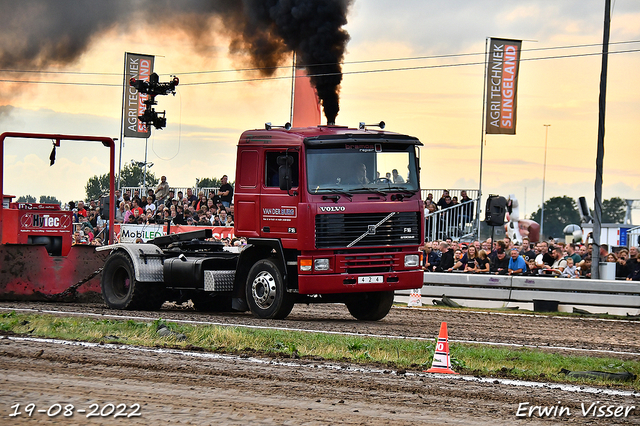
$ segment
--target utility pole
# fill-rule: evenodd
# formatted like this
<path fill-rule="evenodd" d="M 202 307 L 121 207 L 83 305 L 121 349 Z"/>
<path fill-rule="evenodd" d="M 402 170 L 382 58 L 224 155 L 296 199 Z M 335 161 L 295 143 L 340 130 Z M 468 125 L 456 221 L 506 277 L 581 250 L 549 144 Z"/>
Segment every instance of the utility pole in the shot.
<path fill-rule="evenodd" d="M 542 194 L 541 216 L 540 231 L 540 238 L 542 239 L 544 232 L 544 209 L 545 195 L 546 173 L 546 165 L 547 151 L 548 129 L 551 124 L 544 124 L 545 128 L 545 139 L 544 156 L 543 171 Z"/>
<path fill-rule="evenodd" d="M 607 71 L 608 65 L 608 48 L 610 32 L 610 20 L 611 0 L 605 0 L 605 13 L 603 37 L 602 58 L 599 101 L 599 118 L 597 147 L 596 168 L 594 211 L 593 241 L 591 274 L 593 279 L 599 279 L 600 247 L 601 231 L 602 201 L 603 168 L 604 146 L 605 120 L 606 102 Z"/>

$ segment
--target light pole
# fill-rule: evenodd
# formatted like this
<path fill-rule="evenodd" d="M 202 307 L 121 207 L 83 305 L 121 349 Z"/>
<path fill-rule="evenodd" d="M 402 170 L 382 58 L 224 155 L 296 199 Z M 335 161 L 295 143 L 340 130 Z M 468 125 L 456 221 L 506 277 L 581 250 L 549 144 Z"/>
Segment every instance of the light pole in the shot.
<path fill-rule="evenodd" d="M 542 194 L 541 216 L 540 231 L 540 238 L 542 238 L 544 234 L 544 208 L 545 194 L 546 172 L 546 165 L 547 151 L 548 129 L 551 124 L 544 124 L 545 128 L 545 139 L 544 156 L 543 171 Z"/>
<path fill-rule="evenodd" d="M 146 174 L 147 168 L 151 168 L 154 164 L 151 162 L 136 162 L 136 161 L 132 159 L 131 162 L 132 165 L 136 165 L 141 168 L 143 168 L 144 166 L 143 173 L 143 190 L 146 196 Z"/>

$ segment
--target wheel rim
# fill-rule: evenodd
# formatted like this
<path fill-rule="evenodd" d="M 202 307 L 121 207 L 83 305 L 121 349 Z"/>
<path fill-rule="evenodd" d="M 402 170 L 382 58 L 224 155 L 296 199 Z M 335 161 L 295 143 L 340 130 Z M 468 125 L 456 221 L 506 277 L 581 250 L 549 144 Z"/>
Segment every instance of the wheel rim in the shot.
<path fill-rule="evenodd" d="M 118 268 L 114 273 L 113 277 L 112 290 L 115 296 L 119 298 L 123 298 L 127 296 L 130 287 L 131 279 L 128 272 L 125 268 Z"/>
<path fill-rule="evenodd" d="M 267 309 L 274 303 L 276 295 L 276 282 L 274 277 L 268 272 L 262 270 L 254 279 L 252 285 L 252 296 L 257 306 L 262 309 Z"/>

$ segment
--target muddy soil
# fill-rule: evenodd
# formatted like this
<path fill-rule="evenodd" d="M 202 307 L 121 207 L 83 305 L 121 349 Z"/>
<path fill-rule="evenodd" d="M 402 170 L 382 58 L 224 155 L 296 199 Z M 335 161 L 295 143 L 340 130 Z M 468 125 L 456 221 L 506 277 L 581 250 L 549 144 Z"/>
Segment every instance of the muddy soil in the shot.
<path fill-rule="evenodd" d="M 86 347 L 5 338 L 0 339 L 0 424 L 130 424 L 134 425 L 161 424 L 232 425 L 249 424 L 321 425 L 340 424 L 396 425 L 423 424 L 512 424 L 516 422 L 554 424 L 640 424 L 640 394 L 617 395 L 568 392 L 550 387 L 529 388 L 490 381 L 486 383 L 408 372 L 360 371 L 341 365 L 304 360 L 263 360 L 239 357 L 204 358 L 177 353 L 140 352 L 109 345 Z M 177 309 L 154 312 L 121 312 L 109 310 L 100 305 L 60 304 L 1 302 L 0 308 L 31 309 L 101 315 L 132 315 L 169 320 L 174 319 L 372 334 L 436 338 L 441 321 L 447 321 L 450 340 L 512 343 L 543 346 L 555 351 L 577 348 L 611 350 L 630 353 L 615 358 L 637 358 L 640 350 L 637 334 L 639 324 L 634 321 L 613 321 L 545 316 L 492 314 L 440 309 L 394 309 L 383 321 L 372 323 L 354 321 L 342 305 L 297 306 L 286 321 L 256 320 L 248 314 L 210 314 Z M 587 408 L 592 404 L 634 407 L 626 417 L 610 418 L 583 416 L 581 403 Z M 541 418 L 537 411 L 530 417 L 516 417 L 519 407 L 526 412 L 525 406 L 560 407 L 562 415 Z M 30 418 L 24 409 L 32 402 L 37 408 Z M 64 407 L 73 405 L 73 415 L 64 417 Z M 19 415 L 11 417 L 15 404 L 20 404 Z M 139 416 L 113 418 L 117 412 Z M 62 412 L 53 418 L 58 407 L 60 403 Z M 86 418 L 93 410 L 98 416 Z M 112 415 L 110 403 L 117 407 Z"/>

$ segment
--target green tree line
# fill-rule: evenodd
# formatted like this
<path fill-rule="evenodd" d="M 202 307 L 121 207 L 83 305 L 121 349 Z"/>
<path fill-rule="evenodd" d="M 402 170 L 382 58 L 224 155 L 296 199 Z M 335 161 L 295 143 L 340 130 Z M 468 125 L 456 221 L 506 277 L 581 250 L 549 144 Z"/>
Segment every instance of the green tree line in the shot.
<path fill-rule="evenodd" d="M 566 196 L 560 197 L 553 197 L 544 202 L 544 220 L 543 229 L 546 237 L 563 238 L 563 229 L 570 224 L 580 224 L 580 216 L 577 203 L 573 198 Z M 618 197 L 614 197 L 603 201 L 602 216 L 601 223 L 623 223 L 626 212 L 626 204 L 624 200 Z M 528 218 L 539 223 L 541 218 L 541 208 L 539 208 Z M 594 213 L 591 213 L 592 218 Z"/>

